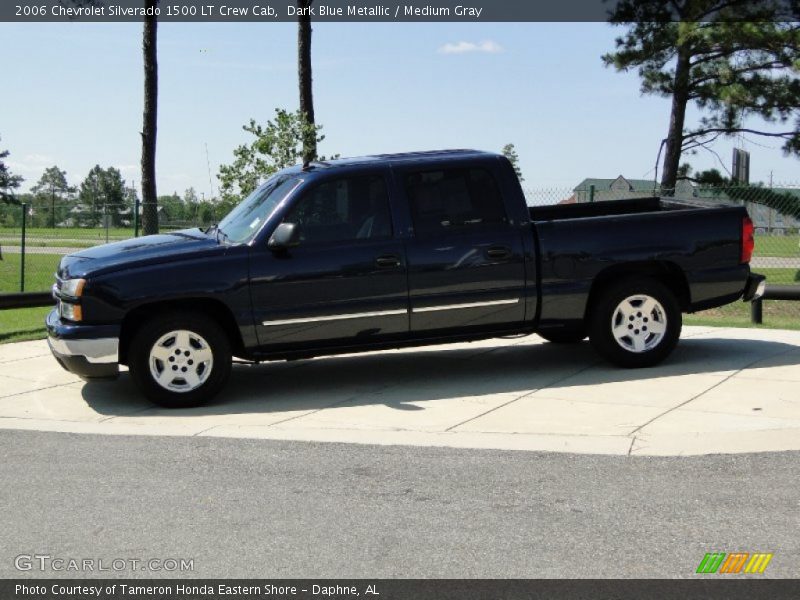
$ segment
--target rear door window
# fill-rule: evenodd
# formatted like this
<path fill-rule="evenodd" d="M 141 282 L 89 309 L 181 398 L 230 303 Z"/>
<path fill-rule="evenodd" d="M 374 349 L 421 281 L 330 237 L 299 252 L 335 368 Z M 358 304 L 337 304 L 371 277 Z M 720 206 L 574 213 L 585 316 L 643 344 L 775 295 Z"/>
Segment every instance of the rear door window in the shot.
<path fill-rule="evenodd" d="M 414 172 L 408 173 L 405 177 L 405 186 L 409 201 L 416 234 L 422 236 L 436 235 L 444 232 L 485 228 L 508 222 L 502 198 L 495 180 L 488 170 L 480 168 L 467 168 L 465 169 L 448 169 Z"/>

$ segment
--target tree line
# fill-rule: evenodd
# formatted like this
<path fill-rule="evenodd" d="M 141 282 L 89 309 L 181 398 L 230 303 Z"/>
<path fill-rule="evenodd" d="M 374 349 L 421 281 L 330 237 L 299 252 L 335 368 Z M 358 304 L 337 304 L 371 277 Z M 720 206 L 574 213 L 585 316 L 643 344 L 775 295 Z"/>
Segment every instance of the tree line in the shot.
<path fill-rule="evenodd" d="M 91 228 L 100 227 L 133 228 L 135 219 L 134 213 L 138 203 L 140 216 L 143 211 L 136 189 L 126 184 L 118 168 L 95 165 L 77 187 L 68 183 L 66 171 L 54 166 L 47 168 L 30 192 L 7 197 L 5 203 L 0 203 L 0 227 L 20 227 L 22 219 L 21 204 L 25 205 L 27 211 L 26 220 L 28 226 L 40 228 Z M 175 227 L 214 223 L 220 218 L 220 205 L 216 202 L 199 197 L 194 188 L 188 188 L 182 196 L 175 192 L 157 197 L 157 218 L 160 224 Z M 7 173 L 7 169 L 0 168 L 0 173 Z"/>

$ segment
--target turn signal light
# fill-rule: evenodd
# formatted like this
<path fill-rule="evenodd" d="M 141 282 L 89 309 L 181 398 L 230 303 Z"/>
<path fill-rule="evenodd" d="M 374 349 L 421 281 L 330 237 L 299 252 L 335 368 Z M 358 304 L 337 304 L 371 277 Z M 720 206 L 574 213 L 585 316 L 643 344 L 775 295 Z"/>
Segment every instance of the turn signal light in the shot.
<path fill-rule="evenodd" d="M 60 302 L 60 313 L 61 317 L 70 321 L 77 322 L 82 321 L 82 309 L 81 305 L 64 302 Z"/>

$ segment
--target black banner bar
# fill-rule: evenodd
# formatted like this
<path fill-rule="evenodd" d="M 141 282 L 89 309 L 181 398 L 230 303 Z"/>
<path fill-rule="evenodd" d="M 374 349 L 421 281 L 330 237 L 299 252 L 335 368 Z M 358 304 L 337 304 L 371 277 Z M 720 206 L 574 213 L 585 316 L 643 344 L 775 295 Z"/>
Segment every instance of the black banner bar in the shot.
<path fill-rule="evenodd" d="M 629 0 L 313 0 L 310 18 L 315 22 L 605 22 L 619 6 L 631 6 Z M 0 21 L 17 22 L 140 22 L 145 16 L 145 3 L 141 0 L 3 0 L 0 4 Z M 155 9 L 158 20 L 166 22 L 273 22 L 296 21 L 298 16 L 297 0 L 161 0 Z M 720 10 L 714 10 L 715 2 L 710 3 L 711 9 L 698 15 L 684 15 L 676 8 L 681 5 L 655 0 L 651 6 L 641 5 L 626 12 L 626 20 L 635 21 L 704 20 L 714 19 L 730 21 L 766 20 L 783 21 L 797 21 L 800 9 L 795 0 L 716 0 Z"/>
<path fill-rule="evenodd" d="M 0 580 L 0 597 L 4 600 L 86 600 L 90 599 L 109 600 L 254 600 L 258 599 L 287 600 L 291 599 L 360 600 L 567 600 L 590 599 L 613 600 L 673 600 L 721 600 L 796 599 L 800 590 L 800 580 L 727 579 L 712 575 L 692 580 L 283 580 L 252 579 L 248 580 L 220 580 L 162 579 L 138 580 L 124 579 Z"/>

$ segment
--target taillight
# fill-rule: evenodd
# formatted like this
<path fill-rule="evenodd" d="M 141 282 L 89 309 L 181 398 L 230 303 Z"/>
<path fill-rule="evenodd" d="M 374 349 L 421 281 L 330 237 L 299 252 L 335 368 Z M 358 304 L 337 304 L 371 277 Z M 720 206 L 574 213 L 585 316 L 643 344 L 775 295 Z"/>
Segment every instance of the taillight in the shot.
<path fill-rule="evenodd" d="M 754 239 L 754 226 L 752 220 L 748 217 L 744 217 L 742 221 L 741 255 L 741 263 L 746 264 L 750 262 L 754 251 L 755 242 Z"/>

